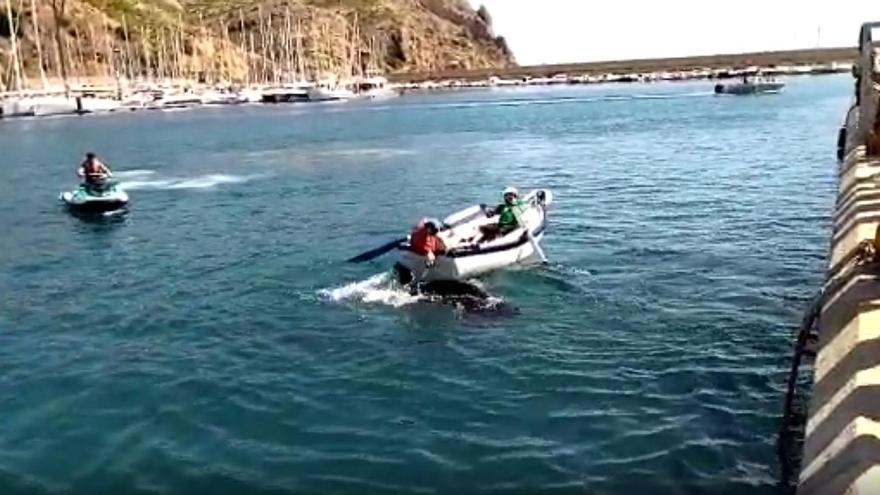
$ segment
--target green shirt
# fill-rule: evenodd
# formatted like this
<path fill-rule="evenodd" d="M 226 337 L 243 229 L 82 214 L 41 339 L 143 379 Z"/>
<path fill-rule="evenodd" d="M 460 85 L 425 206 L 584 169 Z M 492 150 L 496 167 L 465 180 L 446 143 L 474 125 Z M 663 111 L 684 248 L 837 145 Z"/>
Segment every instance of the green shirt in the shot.
<path fill-rule="evenodd" d="M 506 203 L 499 206 L 496 211 L 498 212 L 499 216 L 498 225 L 502 227 L 515 227 L 518 225 L 517 216 L 523 214 L 526 209 L 522 200 L 517 199 L 512 206 Z"/>

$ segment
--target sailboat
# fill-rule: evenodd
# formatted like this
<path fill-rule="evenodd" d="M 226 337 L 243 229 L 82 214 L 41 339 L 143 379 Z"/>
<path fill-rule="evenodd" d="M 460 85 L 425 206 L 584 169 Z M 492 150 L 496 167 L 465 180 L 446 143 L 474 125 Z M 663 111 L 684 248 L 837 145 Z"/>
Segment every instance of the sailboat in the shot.
<path fill-rule="evenodd" d="M 352 99 L 357 96 L 353 90 L 337 75 L 326 75 L 317 81 L 314 87 L 308 89 L 308 99 L 313 102 L 344 101 Z M 348 76 L 350 77 L 353 71 L 355 62 L 354 51 L 357 44 L 357 40 L 356 35 L 353 35 L 349 45 Z M 356 31 L 357 20 L 355 17 L 355 33 Z"/>
<path fill-rule="evenodd" d="M 308 89 L 307 94 L 308 100 L 314 102 L 341 101 L 349 100 L 355 98 L 357 95 L 337 78 L 333 77 L 329 77 L 318 81 L 314 87 Z"/>
<path fill-rule="evenodd" d="M 398 96 L 399 92 L 389 86 L 389 82 L 381 73 L 380 68 L 384 57 L 378 48 L 379 44 L 375 37 L 371 37 L 369 45 L 369 55 L 366 74 L 361 73 L 357 81 L 356 87 L 358 95 L 363 98 L 377 99 L 382 98 L 388 98 Z"/>
<path fill-rule="evenodd" d="M 15 92 L 5 95 L 0 102 L 0 116 L 5 117 L 48 116 L 81 114 L 111 111 L 120 108 L 120 103 L 116 100 L 99 97 L 93 94 L 85 94 L 78 96 L 71 96 L 62 89 L 49 88 L 42 65 L 42 51 L 39 42 L 39 15 L 34 1 L 30 2 L 32 10 L 31 16 L 37 38 L 38 61 L 43 88 L 38 90 L 32 90 L 24 88 L 19 44 L 17 38 L 18 26 L 14 23 L 11 5 L 11 0 L 6 0 L 6 12 L 11 41 L 11 51 L 15 80 Z"/>

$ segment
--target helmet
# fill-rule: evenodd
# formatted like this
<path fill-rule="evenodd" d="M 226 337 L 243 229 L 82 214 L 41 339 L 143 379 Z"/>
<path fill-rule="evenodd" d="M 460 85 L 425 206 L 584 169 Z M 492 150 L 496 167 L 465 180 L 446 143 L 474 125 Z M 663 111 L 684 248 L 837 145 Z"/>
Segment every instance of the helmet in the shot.
<path fill-rule="evenodd" d="M 501 196 L 505 196 L 509 194 L 514 194 L 512 195 L 518 196 L 518 190 L 514 187 L 509 187 L 505 188 Z"/>
<path fill-rule="evenodd" d="M 93 152 L 87 152 L 86 154 L 86 158 L 89 159 L 94 159 L 96 158 L 96 154 Z"/>

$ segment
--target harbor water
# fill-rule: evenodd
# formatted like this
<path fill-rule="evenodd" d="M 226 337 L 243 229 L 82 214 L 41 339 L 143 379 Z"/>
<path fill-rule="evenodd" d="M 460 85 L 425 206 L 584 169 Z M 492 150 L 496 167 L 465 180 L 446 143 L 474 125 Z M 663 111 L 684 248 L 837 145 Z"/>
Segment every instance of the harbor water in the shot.
<path fill-rule="evenodd" d="M 712 96 L 711 82 L 503 89 L 408 95 L 393 100 L 322 105 L 256 106 L 0 122 L 0 377 L 0 494 L 553 493 L 777 493 L 775 443 L 792 332 L 821 278 L 834 193 L 834 139 L 852 87 L 847 76 L 790 79 L 783 94 L 752 97 Z M 551 188 L 556 197 L 544 246 L 551 263 L 545 267 L 496 273 L 479 281 L 494 303 L 475 310 L 413 298 L 389 282 L 390 256 L 362 265 L 343 260 L 398 237 L 422 216 L 439 216 L 479 202 L 492 204 L 507 185 Z M 57 202 L 58 192 L 76 186 L 75 167 L 89 149 L 108 161 L 133 199 L 129 214 L 98 219 L 71 216 Z"/>

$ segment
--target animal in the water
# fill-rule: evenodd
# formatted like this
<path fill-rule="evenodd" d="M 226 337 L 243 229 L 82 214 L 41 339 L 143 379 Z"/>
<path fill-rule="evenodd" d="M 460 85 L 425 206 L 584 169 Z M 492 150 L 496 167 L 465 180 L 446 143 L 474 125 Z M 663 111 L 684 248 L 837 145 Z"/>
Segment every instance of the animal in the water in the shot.
<path fill-rule="evenodd" d="M 502 312 L 513 312 L 509 306 L 492 299 L 491 295 L 475 284 L 462 281 L 448 280 L 421 282 L 416 289 L 420 293 L 443 303 L 457 305 L 469 312 L 495 311 Z M 410 286 L 414 280 L 412 272 L 398 263 L 394 269 L 399 283 L 403 286 Z"/>

